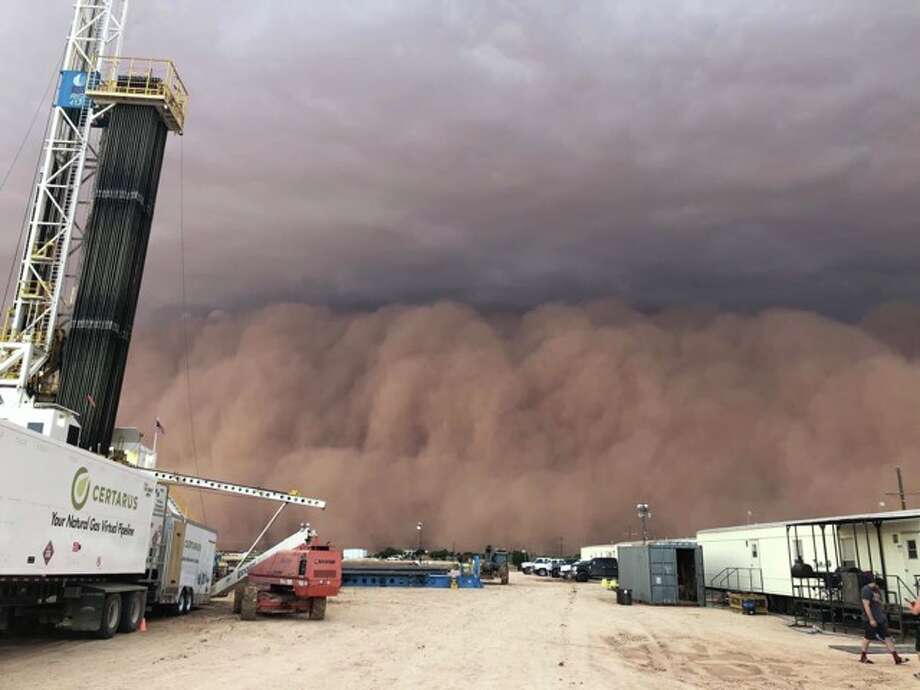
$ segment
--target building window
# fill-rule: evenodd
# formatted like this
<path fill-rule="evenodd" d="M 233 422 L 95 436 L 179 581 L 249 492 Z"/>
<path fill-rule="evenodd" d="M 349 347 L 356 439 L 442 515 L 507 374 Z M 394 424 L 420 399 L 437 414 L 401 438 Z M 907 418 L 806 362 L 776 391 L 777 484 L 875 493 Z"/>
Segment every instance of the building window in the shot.
<path fill-rule="evenodd" d="M 44 434 L 44 424 L 40 422 L 28 422 L 27 425 L 28 430 L 35 432 L 39 434 Z"/>
<path fill-rule="evenodd" d="M 909 539 L 907 542 L 907 546 L 908 558 L 915 560 L 918 558 L 917 545 L 917 541 L 913 539 Z"/>
<path fill-rule="evenodd" d="M 899 543 L 899 535 L 897 534 L 893 534 L 892 536 L 894 545 Z"/>
<path fill-rule="evenodd" d="M 752 558 L 758 558 L 758 553 L 757 542 L 753 542 L 752 544 L 751 542 L 751 552 Z"/>

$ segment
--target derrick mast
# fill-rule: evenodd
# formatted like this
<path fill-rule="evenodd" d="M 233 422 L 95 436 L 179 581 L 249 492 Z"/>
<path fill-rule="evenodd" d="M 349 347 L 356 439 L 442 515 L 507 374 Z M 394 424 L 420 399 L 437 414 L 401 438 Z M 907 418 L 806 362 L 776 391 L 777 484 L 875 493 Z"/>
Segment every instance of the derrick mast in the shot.
<path fill-rule="evenodd" d="M 77 0 L 33 194 L 16 289 L 0 335 L 0 418 L 103 454 L 109 451 L 142 275 L 167 132 L 182 132 L 188 95 L 173 65 L 170 61 L 120 57 L 121 41 L 128 0 Z"/>

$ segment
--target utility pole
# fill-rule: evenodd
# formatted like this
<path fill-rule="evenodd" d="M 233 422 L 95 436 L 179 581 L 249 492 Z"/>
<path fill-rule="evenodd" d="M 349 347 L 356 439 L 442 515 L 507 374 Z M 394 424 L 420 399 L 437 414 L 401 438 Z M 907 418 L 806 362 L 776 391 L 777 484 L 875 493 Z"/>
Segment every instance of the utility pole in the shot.
<path fill-rule="evenodd" d="M 418 547 L 417 552 L 421 557 L 422 549 L 422 535 L 423 523 L 420 521 L 417 522 L 418 542 Z"/>
<path fill-rule="evenodd" d="M 898 487 L 898 492 L 886 492 L 885 496 L 897 496 L 900 501 L 901 510 L 907 510 L 906 497 L 920 494 L 920 492 L 905 492 L 904 487 L 901 466 L 896 466 L 896 472 Z"/>

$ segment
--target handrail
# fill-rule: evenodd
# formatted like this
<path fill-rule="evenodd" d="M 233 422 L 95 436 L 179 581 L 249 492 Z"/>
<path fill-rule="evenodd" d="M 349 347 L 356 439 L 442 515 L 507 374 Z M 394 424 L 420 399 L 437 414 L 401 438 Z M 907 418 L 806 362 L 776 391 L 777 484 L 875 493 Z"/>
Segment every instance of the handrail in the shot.
<path fill-rule="evenodd" d="M 895 605 L 901 608 L 909 608 L 909 606 L 904 606 L 904 602 L 909 602 L 913 600 L 907 598 L 906 594 L 912 594 L 915 600 L 920 594 L 916 582 L 913 588 L 897 574 L 885 574 L 886 584 L 885 590 L 886 594 L 886 604 Z M 892 588 L 888 586 L 887 579 L 893 579 L 897 588 L 896 595 L 896 602 L 891 602 L 888 598 L 893 593 Z"/>
<path fill-rule="evenodd" d="M 723 569 L 712 577 L 708 586 L 712 588 L 734 589 L 740 591 L 749 591 L 747 592 L 763 591 L 763 580 L 761 568 L 748 567 L 738 567 L 730 566 Z M 745 573 L 747 577 L 747 588 L 741 587 L 742 573 Z M 731 579 L 734 575 L 737 587 L 731 588 Z M 758 577 L 759 584 L 755 588 L 754 579 L 755 572 Z"/>
<path fill-rule="evenodd" d="M 189 99 L 189 94 L 172 60 L 128 57 L 102 57 L 100 61 L 98 74 L 87 90 L 88 95 L 98 100 L 114 99 L 116 101 L 128 99 L 147 101 L 162 101 L 171 115 L 175 118 L 175 128 L 182 132 Z"/>

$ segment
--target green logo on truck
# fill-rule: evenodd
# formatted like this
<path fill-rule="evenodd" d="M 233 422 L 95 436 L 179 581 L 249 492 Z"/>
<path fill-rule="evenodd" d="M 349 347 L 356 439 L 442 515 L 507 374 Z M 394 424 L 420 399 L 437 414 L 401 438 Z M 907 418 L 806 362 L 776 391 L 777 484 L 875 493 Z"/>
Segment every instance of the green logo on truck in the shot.
<path fill-rule="evenodd" d="M 71 500 L 75 510 L 81 510 L 86 503 L 90 492 L 90 479 L 88 471 L 85 467 L 81 467 L 76 472 L 73 479 L 71 489 Z"/>
<path fill-rule="evenodd" d="M 91 497 L 94 504 L 124 508 L 130 510 L 137 510 L 138 504 L 138 496 L 97 484 L 93 485 L 90 480 L 89 472 L 85 467 L 81 467 L 75 473 L 71 487 L 71 501 L 75 510 L 82 510 Z"/>

